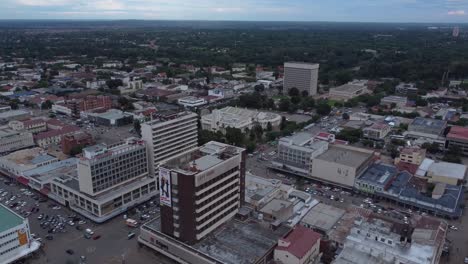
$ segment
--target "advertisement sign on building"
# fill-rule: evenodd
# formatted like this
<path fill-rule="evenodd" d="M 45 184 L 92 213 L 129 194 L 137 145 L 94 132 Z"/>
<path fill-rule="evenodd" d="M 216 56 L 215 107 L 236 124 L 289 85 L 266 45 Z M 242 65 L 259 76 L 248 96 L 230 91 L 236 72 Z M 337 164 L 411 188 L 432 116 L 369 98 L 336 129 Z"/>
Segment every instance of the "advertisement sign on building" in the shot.
<path fill-rule="evenodd" d="M 168 206 L 172 206 L 171 201 L 171 184 L 170 171 L 166 169 L 162 168 L 160 168 L 159 172 L 159 176 L 160 196 L 160 203 Z"/>

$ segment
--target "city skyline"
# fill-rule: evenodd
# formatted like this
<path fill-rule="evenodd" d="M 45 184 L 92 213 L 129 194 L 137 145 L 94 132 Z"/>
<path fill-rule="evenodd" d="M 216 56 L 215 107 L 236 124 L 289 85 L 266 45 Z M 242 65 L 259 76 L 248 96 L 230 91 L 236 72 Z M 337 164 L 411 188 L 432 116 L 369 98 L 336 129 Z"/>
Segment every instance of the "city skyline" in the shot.
<path fill-rule="evenodd" d="M 95 1 L 71 0 L 7 0 L 0 2 L 0 16 L 4 19 L 134 19 L 161 20 L 235 20 L 258 21 L 325 21 L 348 22 L 395 22 L 468 23 L 468 0 L 393 0 L 383 1 L 361 0 L 352 0 L 348 1 L 332 0 L 324 2 L 318 1 L 293 0 L 287 2 L 276 0 L 263 0 L 259 1 L 247 0 L 242 0 L 234 2 L 223 0 L 216 1 L 210 0 L 185 0 L 168 1 L 164 0 L 99 0 Z"/>

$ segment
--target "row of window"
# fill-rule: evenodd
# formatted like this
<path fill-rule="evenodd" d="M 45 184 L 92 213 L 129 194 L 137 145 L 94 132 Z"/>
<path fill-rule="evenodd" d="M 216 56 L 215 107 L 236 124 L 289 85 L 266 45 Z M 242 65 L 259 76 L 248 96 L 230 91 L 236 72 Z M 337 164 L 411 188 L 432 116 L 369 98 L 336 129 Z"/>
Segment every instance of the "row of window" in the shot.
<path fill-rule="evenodd" d="M 219 208 L 203 219 L 210 218 L 209 217 L 218 213 L 230 205 L 230 204 L 234 203 L 238 204 L 237 203 L 239 196 L 239 195 L 236 191 L 234 194 L 229 197 L 224 198 L 226 199 L 221 199 L 218 201 L 214 203 L 202 211 L 198 213 L 196 213 L 195 217 L 199 217 L 205 214 L 211 210 L 224 203 L 227 201 L 232 199 L 232 200 L 231 203 L 226 204 L 225 207 L 223 207 Z M 202 218 L 201 222 L 203 222 L 203 220 Z M 234 197 L 237 199 L 233 199 Z"/>
<path fill-rule="evenodd" d="M 1 236 L 0 235 L 0 239 L 2 239 L 17 233 L 17 231 L 12 231 L 14 232 L 10 232 L 5 234 Z"/>
<path fill-rule="evenodd" d="M 2 248 L 8 244 L 9 244 L 18 240 L 17 238 L 14 238 L 12 239 L 0 244 L 0 248 Z"/>
<path fill-rule="evenodd" d="M 195 192 L 197 192 L 204 189 L 209 186 L 210 186 L 216 182 L 220 181 L 227 177 L 233 173 L 239 170 L 237 166 L 233 168 L 232 168 L 216 177 L 204 183 L 197 187 L 196 186 Z M 197 199 L 201 199 L 204 196 L 210 193 L 216 189 L 214 188 L 220 187 L 218 186 L 213 186 L 213 187 L 207 190 L 198 196 Z"/>
<path fill-rule="evenodd" d="M 3 255 L 7 254 L 12 251 L 20 247 L 20 245 L 17 245 L 17 246 L 10 248 L 2 252 L 0 252 L 0 256 Z"/>

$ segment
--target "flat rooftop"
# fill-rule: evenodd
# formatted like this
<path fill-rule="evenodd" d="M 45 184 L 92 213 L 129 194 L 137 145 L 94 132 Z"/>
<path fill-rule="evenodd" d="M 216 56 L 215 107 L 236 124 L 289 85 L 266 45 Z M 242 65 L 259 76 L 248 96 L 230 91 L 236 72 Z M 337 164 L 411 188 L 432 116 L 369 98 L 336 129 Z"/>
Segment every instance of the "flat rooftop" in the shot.
<path fill-rule="evenodd" d="M 358 167 L 364 163 L 367 160 L 373 156 L 373 151 L 368 150 L 349 146 L 335 145 L 331 145 L 329 149 L 324 153 L 317 157 L 316 159 L 330 162 L 334 162 L 348 166 L 353 167 Z"/>
<path fill-rule="evenodd" d="M 1 158 L 17 164 L 20 165 L 33 165 L 56 159 L 55 157 L 48 155 L 44 149 L 36 147 L 36 148 L 27 149 L 21 150 L 14 152 L 2 157 Z"/>
<path fill-rule="evenodd" d="M 187 174 L 195 174 L 204 171 L 221 163 L 235 156 L 240 154 L 244 149 L 230 145 L 225 144 L 219 142 L 211 141 L 200 147 L 193 150 L 189 152 L 183 153 L 165 162 L 160 166 L 169 169 L 180 170 Z"/>
<path fill-rule="evenodd" d="M 364 181 L 369 183 L 376 184 L 383 186 L 387 185 L 387 183 L 391 181 L 395 175 L 396 175 L 397 171 L 396 167 L 392 165 L 380 164 L 374 164 L 368 168 L 359 178 L 360 181 Z"/>
<path fill-rule="evenodd" d="M 447 135 L 447 139 L 463 140 L 467 140 L 468 142 L 468 128 L 464 127 L 456 126 L 452 126 L 450 129 L 449 133 Z"/>
<path fill-rule="evenodd" d="M 429 166 L 428 173 L 429 173 L 435 176 L 441 176 L 449 178 L 454 178 L 460 180 L 464 180 L 466 176 L 467 168 L 465 165 L 453 163 L 443 162 L 434 162 Z"/>
<path fill-rule="evenodd" d="M 281 225 L 278 229 L 273 230 L 265 226 L 253 219 L 250 219 L 245 222 L 241 222 L 236 220 L 232 220 L 223 225 L 200 241 L 190 247 L 198 251 L 218 260 L 223 263 L 230 264 L 251 264 L 257 259 L 262 257 L 273 247 L 277 244 L 278 239 L 283 237 L 290 231 L 289 227 Z M 157 218 L 145 224 L 145 225 L 154 230 L 160 232 L 160 218 Z"/>
<path fill-rule="evenodd" d="M 354 93 L 364 89 L 366 88 L 365 86 L 356 84 L 352 84 L 348 83 L 349 84 L 346 84 L 336 87 L 330 89 L 331 92 L 335 91 L 342 92 Z"/>
<path fill-rule="evenodd" d="M 332 229 L 335 225 L 343 216 L 346 212 L 345 210 L 322 203 L 319 203 L 310 210 L 304 217 L 301 222 L 311 227 L 311 228 L 320 230 L 324 232 L 327 232 Z"/>
<path fill-rule="evenodd" d="M 23 223 L 23 218 L 22 218 L 15 213 L 4 206 L 0 204 L 0 220 L 1 218 L 0 225 L 0 233 L 19 225 Z"/>

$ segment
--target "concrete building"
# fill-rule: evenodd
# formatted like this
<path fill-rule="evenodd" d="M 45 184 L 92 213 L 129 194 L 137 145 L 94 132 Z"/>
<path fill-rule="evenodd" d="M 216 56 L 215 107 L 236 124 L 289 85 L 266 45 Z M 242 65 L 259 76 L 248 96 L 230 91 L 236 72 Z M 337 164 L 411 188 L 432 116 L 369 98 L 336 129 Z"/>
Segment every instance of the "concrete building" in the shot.
<path fill-rule="evenodd" d="M 206 236 L 218 227 L 235 216 L 244 201 L 245 175 L 245 150 L 240 148 L 216 142 L 210 142 L 200 147 L 180 154 L 161 164 L 159 171 L 159 179 L 161 206 L 161 228 L 163 233 L 186 243 L 193 244 Z"/>
<path fill-rule="evenodd" d="M 328 150 L 328 143 L 325 141 L 315 141 L 314 135 L 306 132 L 301 132 L 288 137 L 281 138 L 278 143 L 277 157 L 272 161 L 272 165 L 278 168 L 287 169 L 307 175 L 309 174 L 312 160 L 314 158 Z"/>
<path fill-rule="evenodd" d="M 303 226 L 321 234 L 325 237 L 331 232 L 346 212 L 345 210 L 322 203 L 319 203 L 312 208 L 303 218 L 300 223 Z"/>
<path fill-rule="evenodd" d="M 283 86 L 285 91 L 288 91 L 292 88 L 297 88 L 300 92 L 305 91 L 311 96 L 317 94 L 318 79 L 319 69 L 319 64 L 315 64 L 299 62 L 285 62 L 284 65 L 284 82 Z"/>
<path fill-rule="evenodd" d="M 352 188 L 354 185 L 355 179 L 369 167 L 374 162 L 374 152 L 370 150 L 343 145 L 334 145 L 329 147 L 328 151 L 320 155 L 312 160 L 311 177 L 318 180 L 348 188 Z"/>
<path fill-rule="evenodd" d="M 148 154 L 150 166 L 150 171 L 152 174 L 156 172 L 158 167 L 161 162 L 174 156 L 197 147 L 198 143 L 198 138 L 197 123 L 198 115 L 191 112 L 180 112 L 178 113 L 161 116 L 151 121 L 141 124 L 142 139 L 146 141 L 148 145 Z"/>
<path fill-rule="evenodd" d="M 395 87 L 395 93 L 405 95 L 417 95 L 418 91 L 418 89 L 414 83 L 401 83 Z"/>
<path fill-rule="evenodd" d="M 0 263 L 6 264 L 15 263 L 19 260 L 26 257 L 39 249 L 40 243 L 34 240 L 31 235 L 28 219 L 23 218 L 11 210 L 0 204 Z"/>
<path fill-rule="evenodd" d="M 433 162 L 429 167 L 427 171 L 426 176 L 429 180 L 429 182 L 444 183 L 452 185 L 457 185 L 464 184 L 466 179 L 467 171 L 467 166 L 460 164 L 444 162 Z"/>
<path fill-rule="evenodd" d="M 378 164 L 374 164 L 368 168 L 363 174 L 356 179 L 355 183 L 355 187 L 358 191 L 370 194 L 373 194 L 377 192 L 383 192 L 388 189 L 392 181 L 398 172 L 396 168 L 392 165 Z"/>
<path fill-rule="evenodd" d="M 4 156 L 0 157 L 0 171 L 7 176 L 15 178 L 19 180 L 20 177 L 24 176 L 24 172 L 32 169 L 50 164 L 59 161 L 54 157 L 49 155 L 41 148 L 34 148 L 30 149 L 26 149 L 17 151 Z"/>
<path fill-rule="evenodd" d="M 399 157 L 395 157 L 395 164 L 399 164 L 397 163 L 402 162 L 418 165 L 419 166 L 423 161 L 426 157 L 426 150 L 418 147 L 405 147 L 401 149 L 400 148 L 400 152 Z"/>
<path fill-rule="evenodd" d="M 14 130 L 19 131 L 27 131 L 32 133 L 36 133 L 43 132 L 47 130 L 47 125 L 45 120 L 41 118 L 37 119 L 19 120 L 10 121 L 8 125 L 8 126 Z"/>
<path fill-rule="evenodd" d="M 367 139 L 378 141 L 384 141 L 385 137 L 390 133 L 391 129 L 391 128 L 388 124 L 384 123 L 373 123 L 372 125 L 364 128 L 363 131 L 363 137 Z"/>
<path fill-rule="evenodd" d="M 63 136 L 61 140 L 61 146 L 62 152 L 68 155 L 73 151 L 71 150 L 78 148 L 82 148 L 94 144 L 94 140 L 91 134 L 82 131 L 78 131 L 71 134 Z"/>
<path fill-rule="evenodd" d="M 237 128 L 243 131 L 247 129 L 252 129 L 255 125 L 259 125 L 264 129 L 266 129 L 270 123 L 273 129 L 279 128 L 282 119 L 280 115 L 274 113 L 264 112 L 260 112 L 256 110 L 251 110 L 234 107 L 227 107 L 222 109 L 216 109 L 210 114 L 202 116 L 201 121 L 202 127 L 204 130 L 217 131 L 225 132 L 226 127 Z"/>
<path fill-rule="evenodd" d="M 4 123 L 8 123 L 9 121 L 16 120 L 24 119 L 30 117 L 30 113 L 28 111 L 22 110 L 9 110 L 11 111 L 0 112 L 0 122 Z"/>
<path fill-rule="evenodd" d="M 133 122 L 133 114 L 129 113 L 116 109 L 110 109 L 104 112 L 81 112 L 80 116 L 87 119 L 96 124 L 106 126 L 122 126 L 134 123 Z"/>
<path fill-rule="evenodd" d="M 274 254 L 274 260 L 280 263 L 287 264 L 312 264 L 319 263 L 320 259 L 320 245 L 321 235 L 307 228 L 301 226 L 297 226 L 286 236 L 278 240 L 278 245 L 275 249 Z"/>
<path fill-rule="evenodd" d="M 447 147 L 449 148 L 454 147 L 458 147 L 462 150 L 463 155 L 468 156 L 468 128 L 464 127 L 456 126 L 452 126 L 449 131 L 446 137 L 447 141 Z"/>
<path fill-rule="evenodd" d="M 329 93 L 329 98 L 335 100 L 346 101 L 364 94 L 370 93 L 370 92 L 367 88 L 367 80 L 356 80 L 334 88 L 330 88 Z"/>
<path fill-rule="evenodd" d="M 156 196 L 158 192 L 157 187 L 157 180 L 149 175 L 146 145 L 143 141 L 133 138 L 129 138 L 124 142 L 113 146 L 97 145 L 83 149 L 83 156 L 77 164 L 77 175 L 61 175 L 53 180 L 50 184 L 52 197 L 62 204 L 67 205 L 73 210 L 96 222 L 100 223 L 126 211 L 127 209 L 146 201 Z"/>
<path fill-rule="evenodd" d="M 259 211 L 262 215 L 265 220 L 270 221 L 279 221 L 284 222 L 286 221 L 293 215 L 294 211 L 294 205 L 291 201 L 278 199 L 275 198 L 264 205 Z"/>
<path fill-rule="evenodd" d="M 382 97 L 380 104 L 385 106 L 389 108 L 391 108 L 393 105 L 397 107 L 404 107 L 408 104 L 408 100 L 407 97 L 399 96 L 387 96 L 383 98 Z"/>
<path fill-rule="evenodd" d="M 445 148 L 445 140 L 444 133 L 447 125 L 447 121 L 440 120 L 420 117 L 417 117 L 409 124 L 408 129 L 404 134 L 405 138 L 416 140 L 422 142 L 436 143 L 439 144 L 441 149 Z"/>
<path fill-rule="evenodd" d="M 292 191 L 293 191 L 293 187 L 282 183 L 281 180 L 272 179 L 268 179 L 261 177 L 256 176 L 246 172 L 245 196 L 245 200 L 246 204 L 250 205 L 254 210 L 261 208 L 271 201 L 276 198 L 287 198 Z"/>
<path fill-rule="evenodd" d="M 447 223 L 427 218 L 421 218 L 413 223 L 407 224 L 381 217 L 362 218 L 356 218 L 347 237 L 343 248 L 332 264 L 351 264 L 374 263 L 391 264 L 395 263 L 418 264 L 435 264 L 439 263 L 445 241 L 447 230 Z"/>
<path fill-rule="evenodd" d="M 23 131 L 24 132 L 14 130 L 5 126 L 0 128 L 0 153 L 6 153 L 30 147 L 35 145 L 34 142 L 32 133 Z"/>
<path fill-rule="evenodd" d="M 186 108 L 193 108 L 205 105 L 207 102 L 204 98 L 200 98 L 192 96 L 188 96 L 188 97 L 179 98 L 178 100 L 178 104 L 185 107 Z"/>

